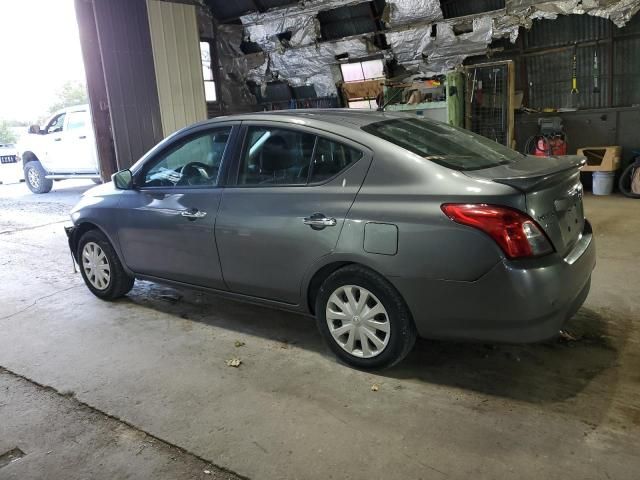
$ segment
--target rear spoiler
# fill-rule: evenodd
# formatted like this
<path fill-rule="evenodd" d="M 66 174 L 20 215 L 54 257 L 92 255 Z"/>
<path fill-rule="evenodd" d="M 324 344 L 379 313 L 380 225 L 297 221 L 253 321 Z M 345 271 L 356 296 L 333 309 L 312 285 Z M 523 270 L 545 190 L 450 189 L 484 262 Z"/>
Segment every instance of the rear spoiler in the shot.
<path fill-rule="evenodd" d="M 555 158 L 561 158 L 566 161 L 547 170 L 543 170 L 538 175 L 515 177 L 497 178 L 492 181 L 513 187 L 525 193 L 533 190 L 545 183 L 553 182 L 561 173 L 581 169 L 587 162 L 586 157 L 574 155 L 568 155 Z"/>

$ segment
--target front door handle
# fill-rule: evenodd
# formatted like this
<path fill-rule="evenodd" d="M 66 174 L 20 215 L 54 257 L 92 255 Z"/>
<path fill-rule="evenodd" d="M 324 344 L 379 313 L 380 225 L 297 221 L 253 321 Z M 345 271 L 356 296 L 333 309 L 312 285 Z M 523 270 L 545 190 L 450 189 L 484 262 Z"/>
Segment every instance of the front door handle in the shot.
<path fill-rule="evenodd" d="M 85 139 L 87 138 L 86 135 L 81 135 L 77 138 L 81 139 Z"/>
<path fill-rule="evenodd" d="M 181 212 L 181 216 L 188 218 L 189 220 L 193 220 L 203 218 L 208 214 L 204 211 L 200 211 L 196 209 L 192 209 L 190 210 L 186 210 Z"/>
<path fill-rule="evenodd" d="M 334 226 L 338 223 L 335 218 L 326 217 L 323 213 L 315 213 L 309 217 L 305 217 L 303 220 L 303 224 L 311 226 L 314 229 L 322 229 L 330 226 Z"/>
<path fill-rule="evenodd" d="M 57 142 L 62 140 L 62 138 L 60 137 L 56 138 L 55 138 L 52 140 Z"/>

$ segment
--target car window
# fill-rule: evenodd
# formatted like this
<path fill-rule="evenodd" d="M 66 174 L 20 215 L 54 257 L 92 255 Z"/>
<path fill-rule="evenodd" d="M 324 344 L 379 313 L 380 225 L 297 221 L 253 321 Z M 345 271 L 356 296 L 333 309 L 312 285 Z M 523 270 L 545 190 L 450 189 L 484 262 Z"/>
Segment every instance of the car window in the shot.
<path fill-rule="evenodd" d="M 510 163 L 523 156 L 518 152 L 472 132 L 445 124 L 417 118 L 408 118 L 382 121 L 367 125 L 361 128 L 367 132 L 397 145 L 425 158 L 446 167 L 460 171 L 482 169 Z"/>
<path fill-rule="evenodd" d="M 180 142 L 177 146 L 142 170 L 143 176 L 141 187 L 178 187 L 201 186 L 216 186 L 218 174 L 231 131 L 231 126 L 195 135 L 185 142 Z"/>
<path fill-rule="evenodd" d="M 88 122 L 88 116 L 87 112 L 82 111 L 80 112 L 71 112 L 68 114 L 69 116 L 67 123 L 67 130 L 80 130 L 85 128 Z"/>
<path fill-rule="evenodd" d="M 49 123 L 46 129 L 46 134 L 61 132 L 63 128 L 65 116 L 65 112 L 54 117 Z"/>
<path fill-rule="evenodd" d="M 311 175 L 308 183 L 314 183 L 323 181 L 334 176 L 362 157 L 362 152 L 358 150 L 336 142 L 323 138 L 318 138 L 313 161 Z"/>
<path fill-rule="evenodd" d="M 238 185 L 261 185 L 265 186 L 280 185 L 303 185 L 307 183 L 309 171 L 315 140 L 315 135 L 299 131 L 274 127 L 256 126 L 251 126 L 247 128 L 238 180 Z"/>

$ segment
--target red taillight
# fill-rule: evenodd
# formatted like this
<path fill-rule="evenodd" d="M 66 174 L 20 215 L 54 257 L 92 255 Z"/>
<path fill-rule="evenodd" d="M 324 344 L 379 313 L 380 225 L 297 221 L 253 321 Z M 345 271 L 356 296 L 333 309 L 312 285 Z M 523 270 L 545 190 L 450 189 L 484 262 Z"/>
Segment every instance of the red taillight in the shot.
<path fill-rule="evenodd" d="M 444 213 L 455 222 L 476 228 L 484 232 L 494 239 L 509 258 L 518 258 L 538 256 L 552 252 L 553 248 L 546 236 L 534 220 L 524 213 L 508 207 L 484 204 L 443 204 L 441 207 Z"/>

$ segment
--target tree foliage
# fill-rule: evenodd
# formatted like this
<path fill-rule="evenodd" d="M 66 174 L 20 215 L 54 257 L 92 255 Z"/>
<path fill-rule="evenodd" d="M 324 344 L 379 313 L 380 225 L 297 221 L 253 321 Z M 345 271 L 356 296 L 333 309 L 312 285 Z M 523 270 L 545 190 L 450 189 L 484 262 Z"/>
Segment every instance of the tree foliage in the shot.
<path fill-rule="evenodd" d="M 0 143 L 4 144 L 5 143 L 15 143 L 17 140 L 16 136 L 11 129 L 9 122 L 0 119 Z"/>
<path fill-rule="evenodd" d="M 64 108 L 88 103 L 88 99 L 86 85 L 81 82 L 75 81 L 66 81 L 57 93 L 57 101 L 49 107 L 49 113 L 51 114 L 58 110 Z"/>

